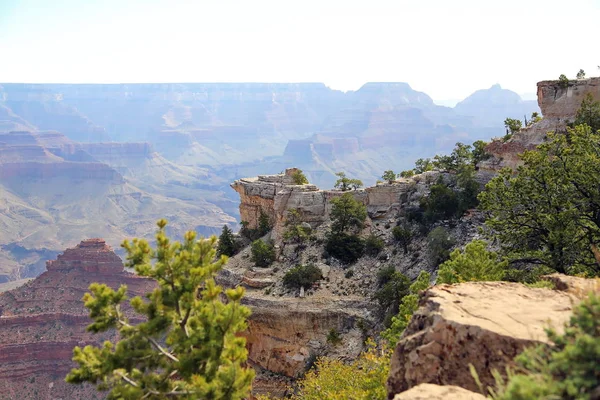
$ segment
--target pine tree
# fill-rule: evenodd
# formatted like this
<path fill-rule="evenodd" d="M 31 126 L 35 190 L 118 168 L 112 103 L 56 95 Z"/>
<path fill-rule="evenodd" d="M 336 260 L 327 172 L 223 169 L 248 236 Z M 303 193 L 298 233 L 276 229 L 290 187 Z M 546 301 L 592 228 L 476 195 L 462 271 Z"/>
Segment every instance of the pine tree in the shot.
<path fill-rule="evenodd" d="M 220 300 L 224 290 L 215 284 L 214 277 L 227 261 L 225 256 L 215 259 L 216 237 L 197 240 L 194 232 L 186 232 L 183 243 L 172 241 L 165 234 L 166 220 L 160 220 L 156 237 L 157 247 L 153 249 L 145 239 L 135 239 L 122 245 L 127 252 L 127 266 L 134 268 L 138 275 L 156 280 L 158 287 L 146 295 L 146 300 L 136 296 L 128 302 L 143 322 L 134 322 L 123 311 L 122 307 L 126 297 L 127 288 L 123 285 L 116 291 L 103 284 L 93 283 L 83 299 L 93 321 L 88 330 L 95 333 L 116 329 L 120 335 L 117 343 L 105 342 L 101 348 L 89 345 L 84 348 L 75 347 L 73 360 L 79 365 L 67 375 L 66 381 L 74 384 L 87 382 L 97 385 L 98 390 L 109 391 L 107 399 L 205 399 L 234 400 L 246 398 L 255 372 L 245 366 L 247 355 L 244 338 L 238 336 L 246 327 L 246 319 L 250 313 L 248 308 L 239 304 L 245 290 L 241 287 L 225 290 L 226 304 Z"/>
<path fill-rule="evenodd" d="M 234 255 L 236 248 L 235 241 L 232 230 L 225 224 L 222 229 L 222 233 L 219 237 L 217 251 L 218 256 L 224 255 L 229 257 Z"/>

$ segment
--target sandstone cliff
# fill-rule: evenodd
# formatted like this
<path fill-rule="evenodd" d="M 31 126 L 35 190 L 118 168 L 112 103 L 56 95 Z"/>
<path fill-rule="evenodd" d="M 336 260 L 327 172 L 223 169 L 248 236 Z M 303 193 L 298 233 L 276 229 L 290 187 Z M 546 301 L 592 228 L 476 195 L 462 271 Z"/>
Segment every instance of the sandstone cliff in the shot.
<path fill-rule="evenodd" d="M 122 283 L 128 286 L 130 296 L 142 295 L 151 290 L 154 284 L 150 281 L 126 272 L 120 259 L 104 241 L 99 239 L 82 240 L 75 248 L 68 249 L 55 260 L 47 262 L 47 271 L 35 279 L 18 288 L 0 294 L 0 392 L 8 398 L 37 399 L 44 398 L 91 398 L 96 389 L 90 387 L 69 385 L 64 382 L 65 375 L 74 365 L 71 361 L 73 347 L 94 343 L 100 343 L 104 340 L 114 338 L 114 333 L 93 335 L 84 329 L 91 322 L 81 300 L 91 282 L 101 282 L 117 289 Z"/>
<path fill-rule="evenodd" d="M 538 103 L 543 116 L 543 120 L 524 128 L 507 141 L 495 140 L 489 144 L 486 150 L 493 155 L 491 159 L 480 164 L 481 170 L 496 171 L 503 167 L 516 168 L 520 163 L 519 155 L 526 150 L 530 150 L 542 143 L 548 132 L 560 132 L 565 130 L 568 123 L 573 121 L 583 99 L 586 94 L 590 93 L 596 100 L 600 100 L 600 78 L 592 78 L 588 79 L 570 81 L 566 87 L 558 81 L 542 81 L 537 84 Z"/>
<path fill-rule="evenodd" d="M 434 286 L 421 295 L 419 306 L 398 343 L 392 358 L 388 387 L 389 398 L 393 399 L 395 395 L 423 384 L 452 385 L 476 392 L 480 391 L 469 371 L 469 363 L 474 366 L 484 387 L 496 385 L 491 371 L 495 369 L 502 372 L 525 347 L 548 342 L 544 329 L 551 326 L 560 332 L 570 317 L 574 304 L 591 290 L 597 290 L 597 284 L 592 280 L 564 276 L 556 274 L 547 278 L 555 282 L 557 290 L 530 288 L 521 284 L 504 282 L 479 282 Z M 406 395 L 396 398 L 403 399 L 419 398 Z"/>

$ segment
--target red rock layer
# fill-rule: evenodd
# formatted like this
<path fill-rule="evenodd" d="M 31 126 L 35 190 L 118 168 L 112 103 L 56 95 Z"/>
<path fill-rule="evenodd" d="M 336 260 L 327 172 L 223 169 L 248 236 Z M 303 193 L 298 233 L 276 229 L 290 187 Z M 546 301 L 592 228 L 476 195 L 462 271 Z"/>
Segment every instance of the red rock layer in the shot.
<path fill-rule="evenodd" d="M 100 282 L 116 288 L 123 284 L 127 285 L 129 296 L 142 295 L 152 290 L 153 282 L 125 271 L 121 260 L 101 238 L 82 241 L 76 248 L 68 249 L 55 260 L 47 262 L 47 271 L 34 280 L 16 289 L 0 294 L 0 393 L 9 394 L 9 398 L 33 399 L 46 398 L 83 399 L 98 395 L 92 387 L 67 385 L 63 378 L 74 365 L 71 360 L 73 347 L 101 343 L 105 340 L 114 339 L 114 332 L 93 335 L 85 330 L 91 321 L 81 299 L 91 283 Z"/>

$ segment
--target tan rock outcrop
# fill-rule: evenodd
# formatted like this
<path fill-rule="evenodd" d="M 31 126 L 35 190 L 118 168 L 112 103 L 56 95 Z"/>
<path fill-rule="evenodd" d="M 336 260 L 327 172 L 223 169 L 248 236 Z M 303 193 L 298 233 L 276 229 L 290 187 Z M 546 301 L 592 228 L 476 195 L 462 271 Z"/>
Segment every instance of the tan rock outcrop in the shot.
<path fill-rule="evenodd" d="M 565 130 L 568 123 L 573 121 L 585 95 L 590 93 L 595 100 L 600 100 L 600 77 L 581 80 L 574 80 L 569 82 L 568 86 L 561 85 L 559 81 L 544 81 L 538 82 L 537 87 L 538 104 L 542 112 L 543 117 L 541 121 L 523 129 L 519 132 L 514 134 L 512 138 L 505 142 L 498 140 L 491 142 L 485 150 L 494 156 L 489 160 L 482 162 L 479 167 L 484 171 L 489 170 L 496 171 L 503 167 L 515 168 L 521 163 L 519 154 L 532 149 L 543 142 L 547 133 L 553 131 L 560 132 Z"/>
<path fill-rule="evenodd" d="M 510 365 L 514 357 L 526 347 L 548 341 L 544 329 L 551 326 L 560 331 L 571 315 L 573 305 L 577 298 L 575 289 L 568 291 L 530 288 L 519 283 L 495 282 L 473 282 L 456 285 L 441 285 L 430 288 L 421 297 L 420 306 L 401 338 L 392 357 L 390 375 L 387 386 L 390 400 L 397 394 L 423 383 L 432 383 L 442 385 L 455 385 L 473 391 L 479 391 L 469 370 L 469 363 L 475 367 L 484 386 L 494 386 L 491 370 L 504 371 L 506 365 Z M 582 287 L 580 281 L 574 281 L 575 285 Z M 584 288 L 578 292 L 585 293 Z"/>
<path fill-rule="evenodd" d="M 393 400 L 484 400 L 487 398 L 480 394 L 472 392 L 457 386 L 442 386 L 431 384 L 420 384 L 407 391 L 395 396 Z"/>
<path fill-rule="evenodd" d="M 302 221 L 310 224 L 313 228 L 328 220 L 332 205 L 331 200 L 339 197 L 345 193 L 338 190 L 321 190 L 314 185 L 294 185 L 290 175 L 298 169 L 290 167 L 283 174 L 273 175 L 265 175 L 252 178 L 244 178 L 236 181 L 230 186 L 240 194 L 240 209 L 241 221 L 248 221 L 248 227 L 252 229 L 257 227 L 261 212 L 268 215 L 273 226 L 273 238 L 277 241 L 281 240 L 284 231 L 288 211 L 294 209 L 300 213 Z M 396 213 L 404 205 L 426 194 L 430 185 L 434 183 L 441 174 L 437 171 L 429 171 L 409 179 L 401 179 L 390 184 L 386 183 L 349 192 L 359 201 L 366 205 L 368 213 L 370 219 L 382 218 Z"/>

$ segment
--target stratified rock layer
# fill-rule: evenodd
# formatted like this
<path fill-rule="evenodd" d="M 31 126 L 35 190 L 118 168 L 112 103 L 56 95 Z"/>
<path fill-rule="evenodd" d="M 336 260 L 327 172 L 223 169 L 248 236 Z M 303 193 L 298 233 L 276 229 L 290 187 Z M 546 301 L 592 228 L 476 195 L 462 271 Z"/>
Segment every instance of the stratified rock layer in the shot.
<path fill-rule="evenodd" d="M 568 281 L 561 280 L 565 287 L 575 287 L 580 288 L 566 291 L 530 288 L 521 284 L 502 282 L 475 282 L 456 285 L 441 285 L 430 288 L 421 296 L 419 308 L 399 341 L 392 358 L 388 389 L 389 398 L 420 384 L 431 383 L 442 385 L 455 385 L 473 391 L 479 390 L 469 370 L 469 363 L 475 367 L 484 386 L 494 386 L 491 370 L 503 371 L 526 346 L 548 342 L 544 329 L 550 324 L 560 331 L 569 318 L 576 298 L 575 293 L 584 294 L 590 287 L 583 278 Z"/>
<path fill-rule="evenodd" d="M 67 385 L 63 378 L 74 365 L 71 360 L 73 347 L 100 343 L 105 340 L 114 339 L 114 332 L 93 335 L 85 330 L 91 322 L 81 300 L 91 283 L 98 282 L 117 288 L 122 284 L 128 285 L 129 296 L 142 295 L 153 289 L 153 282 L 126 272 L 120 259 L 102 239 L 83 240 L 77 247 L 68 249 L 55 260 L 47 262 L 47 271 L 35 279 L 18 288 L 0 294 L 0 392 L 8 398 L 35 399 L 46 398 L 50 399 L 61 398 L 67 399 L 90 398 L 96 389 L 87 386 Z"/>
<path fill-rule="evenodd" d="M 537 84 L 538 103 L 544 117 L 541 121 L 523 129 L 506 142 L 496 140 L 490 143 L 486 149 L 494 157 L 489 160 L 481 163 L 480 167 L 484 170 L 498 170 L 503 167 L 515 168 L 521 163 L 519 155 L 527 150 L 531 150 L 543 142 L 548 132 L 560 132 L 565 131 L 567 124 L 573 121 L 585 95 L 590 94 L 596 100 L 600 100 L 600 78 L 590 78 L 590 79 L 571 81 L 566 87 L 558 81 L 542 81 Z"/>

